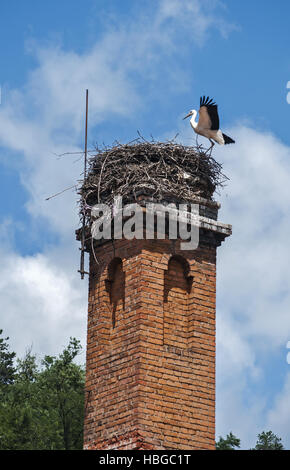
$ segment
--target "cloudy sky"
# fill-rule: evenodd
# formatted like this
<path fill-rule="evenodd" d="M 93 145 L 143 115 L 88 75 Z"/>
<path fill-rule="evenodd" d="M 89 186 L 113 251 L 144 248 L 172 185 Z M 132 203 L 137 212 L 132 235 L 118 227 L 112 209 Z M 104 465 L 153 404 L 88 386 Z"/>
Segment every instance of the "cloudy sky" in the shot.
<path fill-rule="evenodd" d="M 1 327 L 10 338 L 11 347 L 21 356 L 30 345 L 39 356 L 59 353 L 72 335 L 79 338 L 85 348 L 87 304 L 87 281 L 81 281 L 78 273 L 79 253 L 74 231 L 78 227 L 77 196 L 73 189 L 47 201 L 47 197 L 76 184 L 82 172 L 82 163 L 76 154 L 57 157 L 61 153 L 82 151 L 84 143 L 85 88 L 89 88 L 89 146 L 110 144 L 115 140 L 125 143 L 137 137 L 137 129 L 147 138 L 168 139 L 179 133 L 178 139 L 188 145 L 195 142 L 189 123 L 181 119 L 191 108 L 198 106 L 200 94 L 210 95 L 218 102 L 222 128 L 235 138 L 237 145 L 214 149 L 216 159 L 221 162 L 230 182 L 216 197 L 221 202 L 220 221 L 233 224 L 233 234 L 218 251 L 217 314 L 217 437 L 231 431 L 241 438 L 243 448 L 254 446 L 258 432 L 269 429 L 281 436 L 286 447 L 290 448 L 289 422 L 290 410 L 290 366 L 287 362 L 287 342 L 290 338 L 290 250 L 289 246 L 290 106 L 287 101 L 287 84 L 290 79 L 290 45 L 289 24 L 290 6 L 283 0 L 263 0 L 263 10 L 259 1 L 201 0 L 69 0 L 42 2 L 35 0 L 11 0 L 1 5 L 0 18 L 1 68 L 0 143 L 0 187 L 1 197 L 0 218 L 1 258 L 0 271 Z"/>

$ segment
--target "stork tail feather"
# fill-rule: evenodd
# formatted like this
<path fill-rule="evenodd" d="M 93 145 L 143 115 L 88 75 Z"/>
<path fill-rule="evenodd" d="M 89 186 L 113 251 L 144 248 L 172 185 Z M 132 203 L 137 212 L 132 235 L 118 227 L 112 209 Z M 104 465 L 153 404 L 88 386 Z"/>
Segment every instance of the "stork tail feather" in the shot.
<path fill-rule="evenodd" d="M 222 134 L 224 139 L 224 143 L 227 144 L 235 143 L 235 141 L 231 138 L 225 134 L 224 133 Z"/>

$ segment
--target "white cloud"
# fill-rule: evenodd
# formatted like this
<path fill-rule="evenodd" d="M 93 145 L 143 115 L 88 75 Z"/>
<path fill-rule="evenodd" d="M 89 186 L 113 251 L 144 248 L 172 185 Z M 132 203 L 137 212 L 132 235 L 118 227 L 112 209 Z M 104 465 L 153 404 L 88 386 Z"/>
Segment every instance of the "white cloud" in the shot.
<path fill-rule="evenodd" d="M 230 181 L 222 197 L 222 209 L 220 215 L 226 221 L 233 224 L 233 235 L 220 250 L 220 268 L 219 297 L 224 309 L 244 322 L 242 328 L 249 337 L 263 338 L 267 340 L 267 348 L 276 347 L 284 344 L 290 334 L 290 318 L 288 314 L 290 305 L 290 295 L 288 289 L 290 278 L 288 235 L 290 227 L 290 221 L 288 215 L 290 200 L 288 185 L 290 170 L 290 149 L 273 136 L 245 128 L 231 130 L 237 141 L 237 145 L 227 152 L 217 148 L 217 157 L 224 160 L 225 173 L 230 177 Z"/>
<path fill-rule="evenodd" d="M 1 318 L 1 327 L 10 338 L 11 349 L 16 350 L 18 354 L 23 355 L 28 346 L 33 345 L 33 352 L 43 356 L 44 352 L 48 354 L 56 354 L 62 347 L 66 345 L 70 336 L 76 336 L 85 344 L 87 304 L 87 293 L 85 288 L 81 285 L 76 270 L 71 271 L 71 266 L 53 264 L 46 255 L 40 254 L 33 256 L 20 256 L 10 252 L 1 252 L 0 276 Z"/>
<path fill-rule="evenodd" d="M 266 398 L 262 395 L 255 395 L 247 394 L 248 386 L 248 382 L 246 374 L 235 374 L 233 370 L 231 379 L 221 388 L 218 383 L 216 397 L 217 401 L 216 418 L 217 425 L 216 434 L 217 441 L 220 436 L 224 437 L 231 432 L 241 440 L 241 449 L 249 449 L 254 447 L 256 442 L 258 433 L 265 429 L 264 427 L 266 412 Z M 219 375 L 223 374 L 223 368 L 221 367 L 216 371 Z"/>
<path fill-rule="evenodd" d="M 218 0 L 162 0 L 160 6 L 159 19 L 161 22 L 172 21 L 171 27 L 174 29 L 178 23 L 182 23 L 183 27 L 183 33 L 186 37 L 189 43 L 194 41 L 200 45 L 203 45 L 212 29 L 217 29 L 222 36 L 226 38 L 233 31 L 238 29 L 236 25 L 230 22 L 226 21 L 224 15 L 226 8 L 224 4 Z"/>
<path fill-rule="evenodd" d="M 231 178 L 220 198 L 222 206 L 219 216 L 222 221 L 233 224 L 233 233 L 230 239 L 226 240 L 218 252 L 217 291 L 217 321 L 218 419 L 218 434 L 225 434 L 235 427 L 243 445 L 254 446 L 258 433 L 267 428 L 279 431 L 286 443 L 285 410 L 290 403 L 287 398 L 287 384 L 280 404 L 267 418 L 267 411 L 269 405 L 259 389 L 254 387 L 264 375 L 263 368 L 267 357 L 277 355 L 290 337 L 290 295 L 289 291 L 290 277 L 290 252 L 289 241 L 290 221 L 289 217 L 290 197 L 288 186 L 290 171 L 290 148 L 279 141 L 275 136 L 244 127 L 230 129 L 229 134 L 234 136 L 237 143 L 233 146 L 225 148 L 215 148 L 215 158 L 223 163 L 224 173 Z M 286 349 L 281 361 L 285 361 Z M 276 374 L 273 370 L 273 381 Z"/>
<path fill-rule="evenodd" d="M 290 403 L 290 372 L 288 372 L 285 381 L 283 388 L 277 396 L 273 406 L 267 414 L 266 424 L 267 430 L 271 430 L 280 437 L 281 436 L 286 436 L 282 441 L 285 446 L 288 450 L 290 446 L 289 429 Z"/>

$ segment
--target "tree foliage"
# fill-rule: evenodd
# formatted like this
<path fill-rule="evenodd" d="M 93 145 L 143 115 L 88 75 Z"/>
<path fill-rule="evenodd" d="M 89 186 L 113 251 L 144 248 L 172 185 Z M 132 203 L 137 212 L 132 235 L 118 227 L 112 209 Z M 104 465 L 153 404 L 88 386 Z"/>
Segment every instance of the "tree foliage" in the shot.
<path fill-rule="evenodd" d="M 5 338 L 1 337 L 4 330 L 0 329 L 0 387 L 13 383 L 15 372 L 14 363 L 14 359 L 16 355 L 15 352 L 10 352 L 8 343 L 9 337 Z"/>
<path fill-rule="evenodd" d="M 222 438 L 220 435 L 219 440 L 216 444 L 216 449 L 219 450 L 235 450 L 235 448 L 239 448 L 240 446 L 240 439 L 239 439 L 230 432 L 226 437 L 226 439 Z"/>
<path fill-rule="evenodd" d="M 68 345 L 58 357 L 52 356 L 46 356 L 39 366 L 36 361 L 36 356 L 29 350 L 23 359 L 18 359 L 15 369 L 0 356 L 0 371 L 7 365 L 12 374 L 4 390 L 2 386 L 2 397 L 0 405 L 0 450 L 42 450 L 46 449 L 57 450 L 82 449 L 82 440 L 84 401 L 84 368 L 73 361 L 81 350 L 80 342 L 74 338 L 71 338 Z"/>
<path fill-rule="evenodd" d="M 258 439 L 255 448 L 249 450 L 285 450 L 281 439 L 271 431 L 266 431 L 268 432 L 263 431 L 262 433 L 258 434 Z M 216 450 L 235 450 L 235 448 L 240 448 L 240 440 L 230 432 L 225 439 L 220 436 L 218 442 L 216 442 Z"/>
<path fill-rule="evenodd" d="M 282 443 L 282 440 L 271 431 L 267 431 L 267 432 L 264 431 L 258 435 L 258 439 L 255 447 L 254 450 L 284 450 L 284 447 Z"/>

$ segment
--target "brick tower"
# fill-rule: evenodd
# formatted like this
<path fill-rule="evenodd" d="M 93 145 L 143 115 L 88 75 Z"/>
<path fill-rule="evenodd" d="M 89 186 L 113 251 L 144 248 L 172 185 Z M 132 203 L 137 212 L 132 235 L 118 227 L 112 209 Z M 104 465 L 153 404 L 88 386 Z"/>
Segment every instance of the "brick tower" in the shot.
<path fill-rule="evenodd" d="M 87 248 L 90 253 L 86 388 L 84 449 L 155 449 L 215 449 L 215 323 L 216 279 L 216 250 L 223 240 L 231 234 L 231 226 L 216 221 L 219 204 L 212 200 L 200 197 L 193 200 L 199 204 L 199 247 L 192 251 L 181 250 L 180 239 L 120 239 L 95 241 L 93 251 L 89 243 Z"/>

